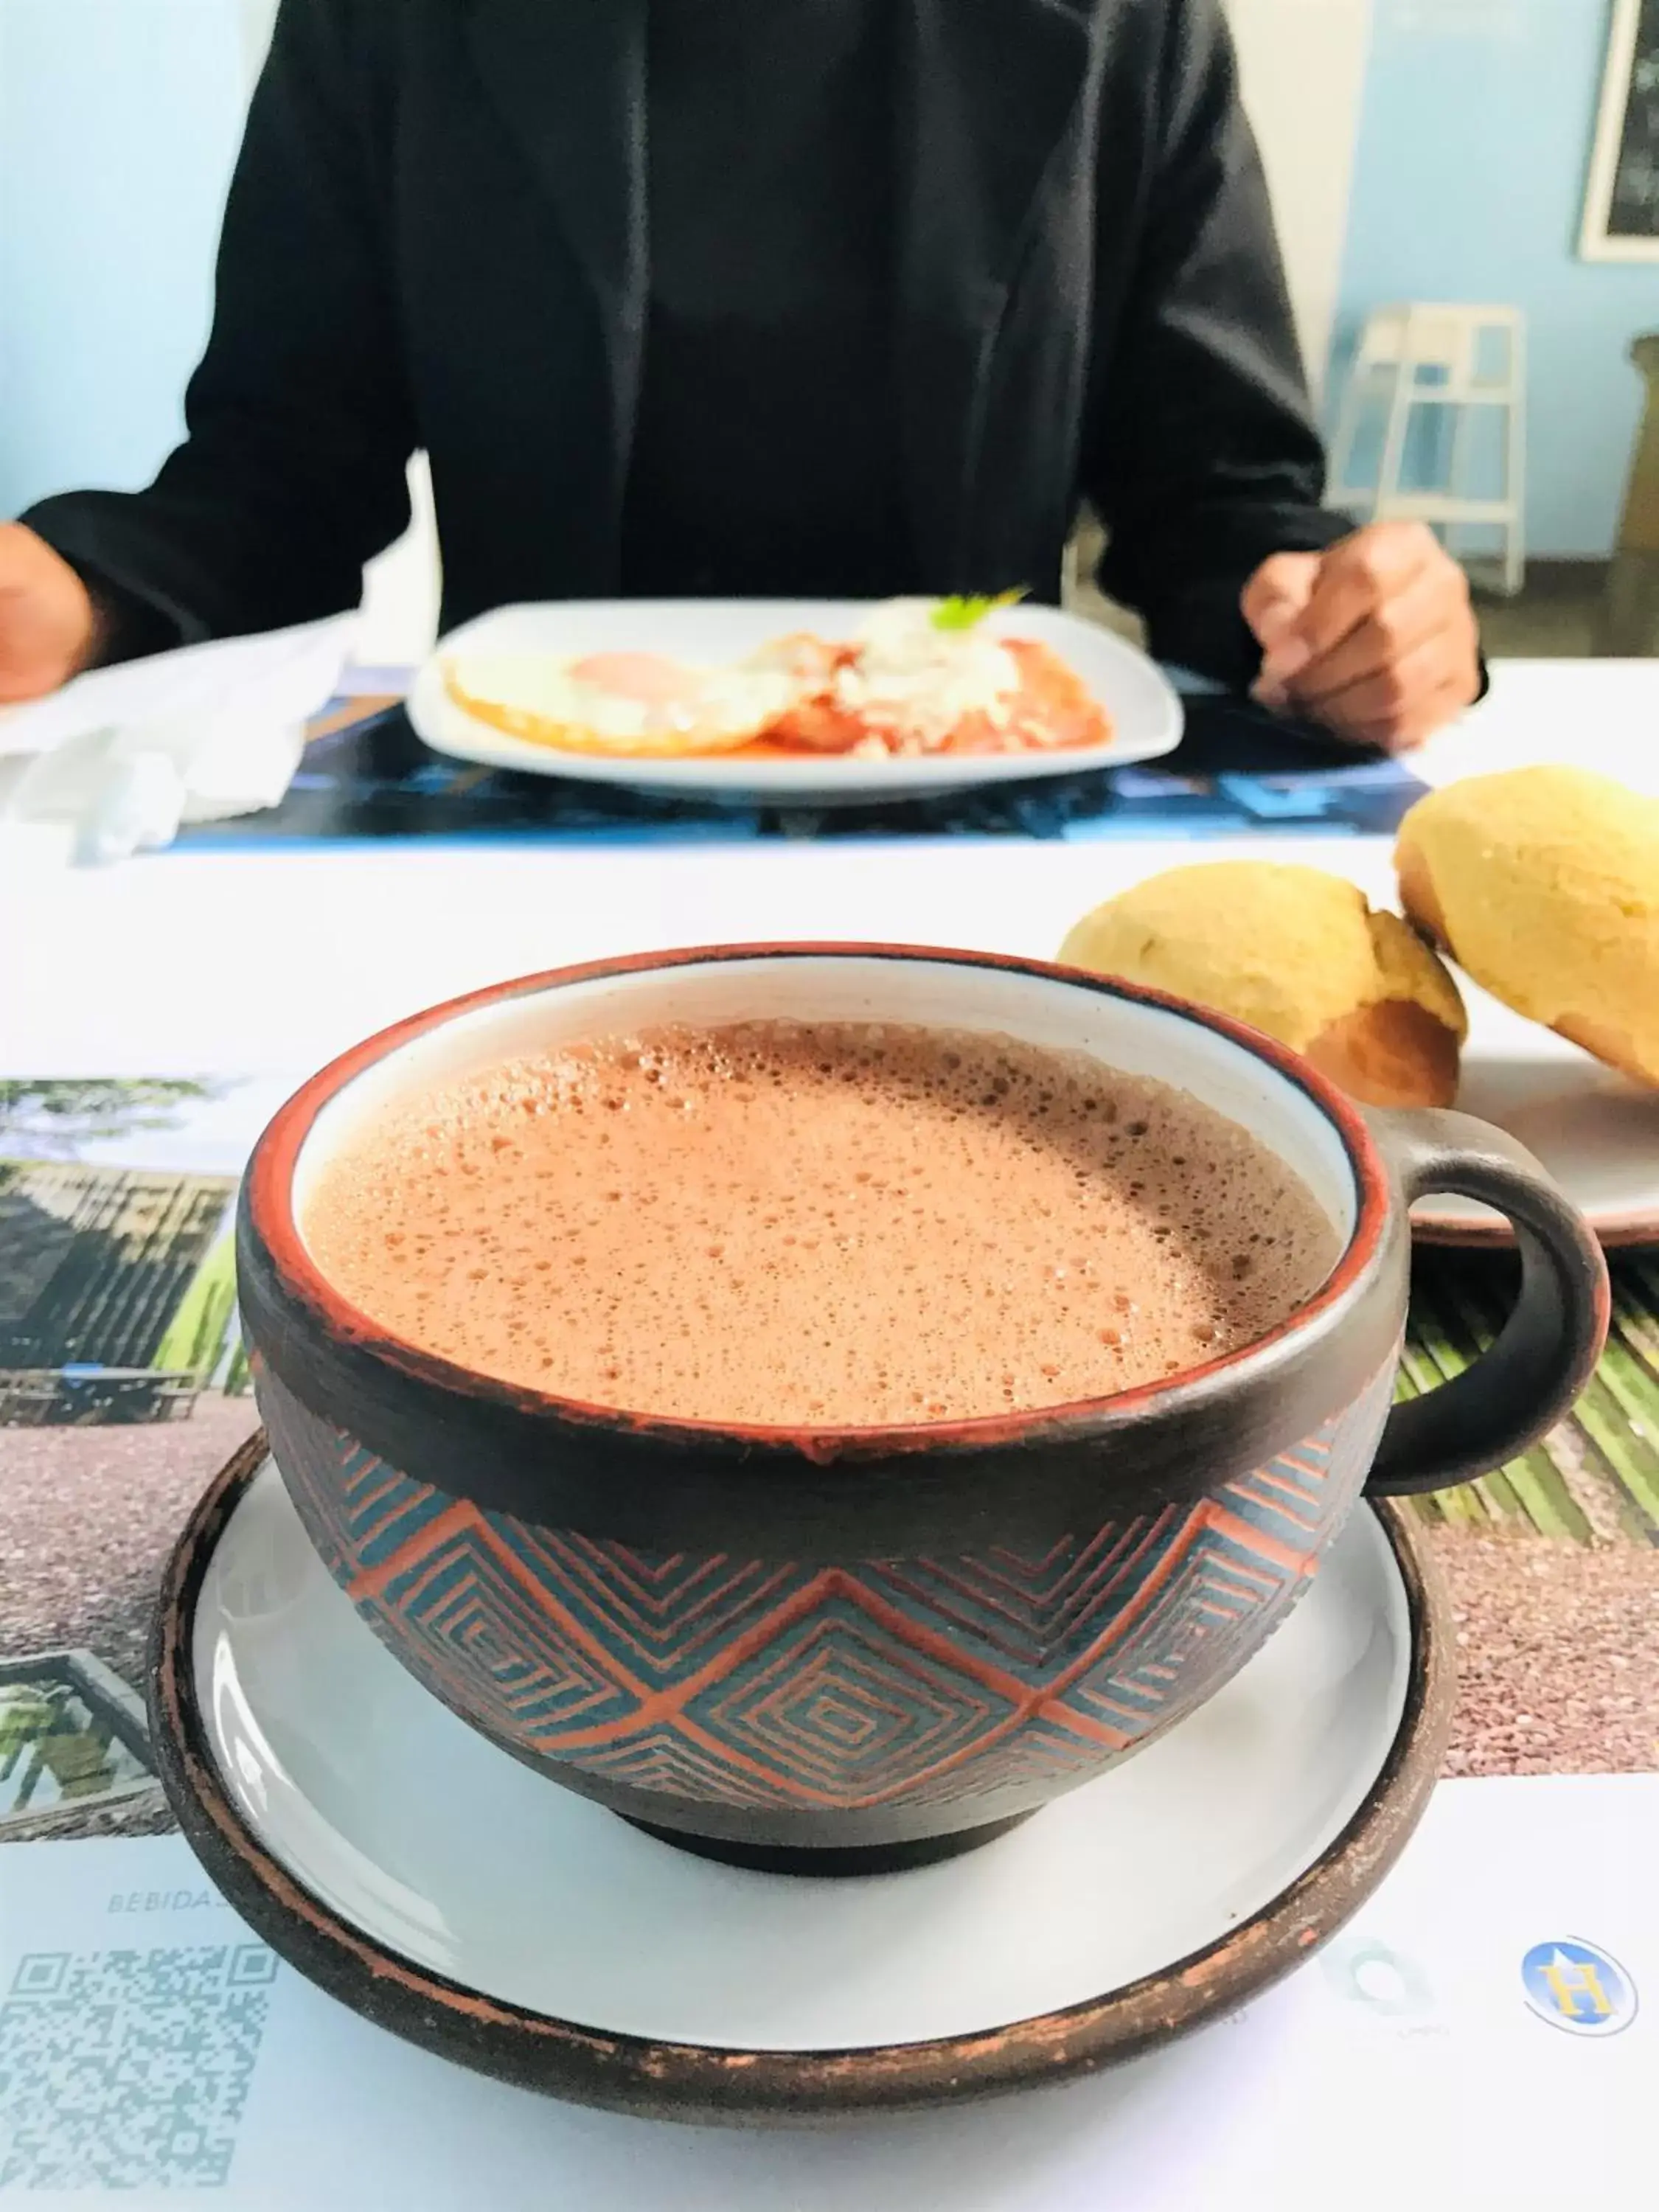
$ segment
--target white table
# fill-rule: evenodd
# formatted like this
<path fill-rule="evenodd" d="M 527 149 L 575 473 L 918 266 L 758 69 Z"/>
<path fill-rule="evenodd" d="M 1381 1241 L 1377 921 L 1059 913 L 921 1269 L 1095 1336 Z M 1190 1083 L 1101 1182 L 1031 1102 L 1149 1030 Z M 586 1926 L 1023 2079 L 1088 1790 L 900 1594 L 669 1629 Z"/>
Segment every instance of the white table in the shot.
<path fill-rule="evenodd" d="M 1332 1969 L 1311 1969 L 1237 2021 L 1105 2081 L 966 2112 L 809 2140 L 691 2134 L 548 2107 L 442 2067 L 362 2026 L 290 1977 L 226 2212 L 321 2202 L 346 2171 L 365 2176 L 366 2202 L 431 2207 L 567 2203 L 576 2212 L 776 2212 L 913 2206 L 916 2212 L 1081 2212 L 1109 2203 L 1172 2212 L 1226 2197 L 1251 2212 L 1393 2205 L 1637 2204 L 1652 2181 L 1646 2088 L 1659 2073 L 1659 1927 L 1650 1872 L 1659 1831 L 1659 1778 L 1450 1784 L 1401 1869 L 1364 1914 Z M 833 936 L 918 941 L 1049 955 L 1078 914 L 1136 878 L 1209 853 L 1316 861 L 1386 900 L 1393 887 L 1388 841 L 1286 836 L 1213 842 L 1056 844 L 1012 840 L 595 849 L 408 847 L 169 854 L 88 875 L 14 860 L 0 884 L 0 1075 L 305 1071 L 355 1037 L 412 1008 L 497 977 L 588 957 L 690 942 Z M 1574 757 L 1653 788 L 1659 755 L 1659 665 L 1510 664 L 1496 670 L 1492 702 L 1423 759 L 1431 781 L 1523 760 Z M 144 1887 L 187 1896 L 185 1847 L 176 1838 L 149 1844 L 21 1845 L 0 1857 L 0 1938 L 77 1944 L 117 1875 L 112 1853 L 149 1853 Z M 1519 1999 L 1517 1961 L 1531 1943 L 1580 1933 L 1603 1942 L 1632 1969 L 1646 2005 L 1626 2035 L 1581 2044 L 1532 2018 Z M 1341 1978 L 1379 1945 L 1420 1972 L 1431 1997 L 1401 2011 Z"/>
<path fill-rule="evenodd" d="M 1388 840 L 1286 836 L 1203 843 L 1120 842 L 1074 845 L 1011 838 L 670 848 L 404 845 L 165 854 L 102 872 L 73 872 L 0 848 L 0 1064 L 32 1073 L 176 1071 L 195 1066 L 210 1044 L 216 1065 L 263 1068 L 315 1060 L 404 1012 L 494 979 L 584 958 L 686 943 L 854 936 L 1050 956 L 1077 915 L 1136 878 L 1207 854 L 1311 860 L 1356 880 L 1376 899 L 1393 895 Z M 1488 702 L 1419 757 L 1419 772 L 1436 782 L 1486 767 L 1566 757 L 1659 792 L 1659 663 L 1499 663 Z"/>

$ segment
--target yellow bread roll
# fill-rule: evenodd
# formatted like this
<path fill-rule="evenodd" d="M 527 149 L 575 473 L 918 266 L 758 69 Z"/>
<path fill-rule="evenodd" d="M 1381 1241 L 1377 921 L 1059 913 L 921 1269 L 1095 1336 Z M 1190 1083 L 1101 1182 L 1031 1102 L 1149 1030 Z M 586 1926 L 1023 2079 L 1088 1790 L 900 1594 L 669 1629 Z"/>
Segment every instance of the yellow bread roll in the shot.
<path fill-rule="evenodd" d="M 1395 854 L 1403 902 L 1410 916 L 1492 994 L 1639 1079 L 1659 1085 L 1659 803 L 1589 771 L 1567 767 L 1534 767 L 1468 779 L 1418 801 L 1401 823 Z"/>
<path fill-rule="evenodd" d="M 1363 892 L 1348 882 L 1307 866 L 1225 860 L 1182 867 L 1154 877 L 1094 909 L 1069 932 L 1059 957 L 1068 963 L 1161 989 L 1240 1018 L 1301 1053 L 1353 1096 L 1368 1103 L 1389 1105 L 1449 1105 L 1456 1093 L 1459 1048 L 1468 1024 L 1456 986 L 1441 963 L 1397 915 L 1370 910 Z"/>

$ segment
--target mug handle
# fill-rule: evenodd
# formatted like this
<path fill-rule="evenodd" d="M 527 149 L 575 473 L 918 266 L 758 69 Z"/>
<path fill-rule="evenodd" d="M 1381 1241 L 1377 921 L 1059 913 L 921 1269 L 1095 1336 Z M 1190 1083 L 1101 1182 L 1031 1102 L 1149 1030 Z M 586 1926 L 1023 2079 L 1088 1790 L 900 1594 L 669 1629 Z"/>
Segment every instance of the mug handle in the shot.
<path fill-rule="evenodd" d="M 1515 1139 L 1477 1118 L 1450 1111 L 1367 1109 L 1366 1118 L 1401 1186 L 1407 1205 L 1432 1192 L 1446 1192 L 1481 1200 L 1505 1215 L 1514 1231 L 1522 1264 L 1518 1297 L 1494 1343 L 1457 1377 L 1391 1408 L 1365 1492 L 1370 1497 L 1420 1494 L 1457 1484 L 1503 1464 L 1526 1449 L 1566 1413 L 1594 1370 L 1608 1329 L 1610 1289 L 1605 1258 L 1590 1230 L 1535 1158 Z"/>

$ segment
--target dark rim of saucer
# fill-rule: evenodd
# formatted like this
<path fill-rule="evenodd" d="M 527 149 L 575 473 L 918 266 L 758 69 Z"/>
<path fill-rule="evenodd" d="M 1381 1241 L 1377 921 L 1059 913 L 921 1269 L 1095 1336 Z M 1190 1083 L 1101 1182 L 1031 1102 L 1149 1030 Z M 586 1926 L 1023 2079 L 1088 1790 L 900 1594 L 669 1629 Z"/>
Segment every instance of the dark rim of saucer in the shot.
<path fill-rule="evenodd" d="M 836 2051 L 729 2050 L 604 2033 L 469 1990 L 387 1950 L 309 1893 L 255 1838 L 224 1788 L 196 1697 L 191 1631 L 204 1574 L 218 1540 L 268 1455 L 262 1432 L 237 1451 L 203 1497 L 179 1541 L 164 1578 L 151 1654 L 149 1709 L 156 1766 L 172 1808 L 208 1874 L 252 1929 L 306 1978 L 374 2023 L 441 2056 L 508 2083 L 591 2106 L 681 2120 L 794 2124 L 845 2114 L 939 2106 L 1063 2080 L 1127 2060 L 1241 2006 L 1302 1963 L 1344 1924 L 1391 1869 L 1422 1815 L 1441 1765 L 1455 1684 L 1445 1595 L 1420 1535 L 1398 1505 L 1373 1503 L 1405 1583 L 1412 1642 L 1405 1708 L 1389 1753 L 1358 1811 L 1317 1862 L 1267 1905 L 1215 1943 L 1121 1990 L 992 2031 L 921 2042 Z"/>
<path fill-rule="evenodd" d="M 1414 1244 L 1448 1249 L 1513 1252 L 1517 1247 L 1513 1228 L 1504 1219 L 1487 1221 L 1476 1217 L 1439 1214 L 1411 1219 L 1411 1236 Z M 1659 1206 L 1620 1212 L 1582 1206 L 1578 1207 L 1590 1231 L 1606 1250 L 1638 1249 L 1659 1243 Z"/>

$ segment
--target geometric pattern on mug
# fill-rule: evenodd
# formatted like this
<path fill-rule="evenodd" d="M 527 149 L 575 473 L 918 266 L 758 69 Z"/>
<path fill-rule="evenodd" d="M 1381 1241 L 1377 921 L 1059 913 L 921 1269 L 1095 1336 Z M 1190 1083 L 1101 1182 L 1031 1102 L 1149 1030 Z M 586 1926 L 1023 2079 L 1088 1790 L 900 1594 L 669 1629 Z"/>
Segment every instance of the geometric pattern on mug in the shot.
<path fill-rule="evenodd" d="M 368 1624 L 429 1690 L 514 1749 L 613 1781 L 693 1801 L 813 1809 L 945 1803 L 1008 1788 L 1051 1789 L 1092 1772 L 1146 1741 L 1226 1680 L 1300 1595 L 1352 1498 L 1392 1385 L 1392 1364 L 1354 1403 L 1301 1444 L 1200 1504 L 1131 1517 L 1031 1554 L 994 1546 L 978 1554 L 818 1568 L 693 1554 L 657 1555 L 495 1514 L 403 1475 L 301 1407 L 267 1372 L 260 1390 L 276 1457 L 312 1540 Z"/>

